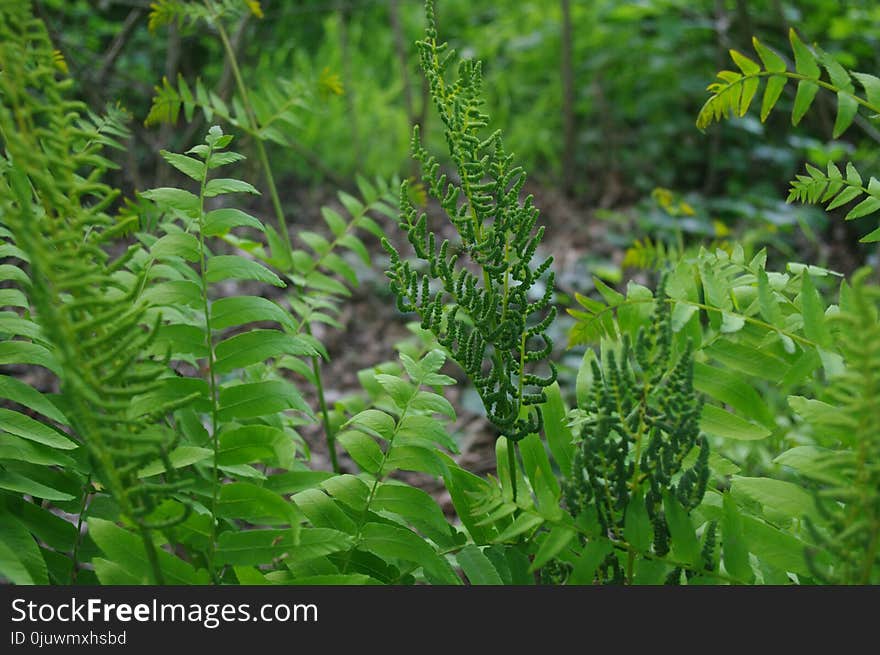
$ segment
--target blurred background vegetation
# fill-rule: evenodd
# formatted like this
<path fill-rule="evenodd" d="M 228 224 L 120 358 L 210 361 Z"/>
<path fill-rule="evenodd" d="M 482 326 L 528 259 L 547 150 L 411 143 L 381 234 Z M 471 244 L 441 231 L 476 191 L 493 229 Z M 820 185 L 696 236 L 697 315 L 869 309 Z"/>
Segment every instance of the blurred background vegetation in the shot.
<path fill-rule="evenodd" d="M 441 32 L 462 54 L 484 60 L 487 108 L 509 147 L 530 173 L 533 191 L 548 223 L 564 227 L 569 244 L 597 240 L 587 223 L 600 222 L 599 236 L 614 251 L 598 269 L 614 281 L 636 236 L 677 245 L 689 236 L 725 238 L 733 233 L 747 244 L 770 244 L 788 259 L 807 259 L 850 271 L 864 258 L 848 225 L 828 222 L 818 211 L 784 204 L 786 184 L 807 160 L 817 164 L 848 159 L 868 169 L 876 164 L 879 133 L 864 121 L 839 141 L 830 138 L 835 112 L 831 95 L 796 129 L 789 128 L 785 111 L 779 111 L 763 126 L 753 113 L 701 134 L 693 123 L 715 71 L 729 66 L 729 48 L 749 51 L 752 34 L 784 54 L 788 27 L 795 27 L 806 42 L 817 42 L 849 68 L 870 72 L 880 70 L 880 6 L 869 0 L 642 0 L 634 3 L 614 0 L 440 0 Z M 262 18 L 250 13 L 231 34 L 251 88 L 269 88 L 283 78 L 303 89 L 292 148 L 273 149 L 273 161 L 295 224 L 298 213 L 306 224 L 323 189 L 353 187 L 356 172 L 369 178 L 411 174 L 408 143 L 412 124 L 420 123 L 436 143 L 439 133 L 418 68 L 414 43 L 424 29 L 421 0 L 262 0 Z M 181 111 L 177 126 L 144 125 L 156 87 L 163 78 L 197 80 L 227 100 L 234 85 L 218 39 L 202 27 L 148 29 L 149 0 L 41 0 L 35 4 L 47 22 L 84 99 L 94 108 L 117 102 L 132 115 L 135 134 L 120 183 L 131 192 L 161 183 L 164 167 L 156 160 L 158 148 L 186 149 L 206 128 L 200 114 L 187 124 Z M 598 257 L 604 249 L 600 243 L 587 254 Z M 630 253 L 629 263 L 640 263 L 639 254 Z"/>

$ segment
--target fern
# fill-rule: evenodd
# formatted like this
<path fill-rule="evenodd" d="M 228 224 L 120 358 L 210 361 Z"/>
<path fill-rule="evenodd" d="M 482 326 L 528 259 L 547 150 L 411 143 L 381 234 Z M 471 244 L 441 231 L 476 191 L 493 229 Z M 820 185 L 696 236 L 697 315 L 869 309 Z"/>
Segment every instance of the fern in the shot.
<path fill-rule="evenodd" d="M 718 80 L 708 87 L 711 94 L 698 115 L 697 125 L 701 130 L 715 121 L 732 116 L 743 116 L 749 109 L 760 87 L 762 80 L 766 78 L 760 116 L 763 123 L 776 105 L 788 81 L 797 81 L 797 90 L 792 113 L 792 124 L 797 126 L 811 106 L 820 88 L 836 93 L 838 109 L 832 137 L 838 138 L 852 123 L 861 105 L 875 115 L 880 113 L 880 78 L 862 73 L 850 73 L 832 57 L 817 48 L 815 52 L 803 43 L 792 28 L 788 33 L 795 59 L 795 69 L 791 71 L 785 59 L 753 37 L 753 45 L 760 59 L 761 64 L 734 50 L 729 51 L 740 72 L 724 70 L 718 74 Z M 864 96 L 857 93 L 851 77 L 855 78 L 864 89 Z M 822 78 L 822 68 L 827 72 L 828 80 Z"/>
<path fill-rule="evenodd" d="M 504 150 L 499 132 L 480 136 L 489 119 L 481 110 L 481 75 L 479 62 L 461 61 L 457 80 L 448 83 L 443 74 L 455 55 L 444 43 L 438 43 L 433 3 L 427 2 L 427 37 L 419 43 L 421 65 L 443 124 L 451 157 L 461 182 L 449 182 L 447 176 L 439 172 L 440 164 L 421 144 L 417 128 L 413 135 L 413 154 L 422 163 L 424 184 L 432 197 L 437 198 L 462 240 L 456 247 L 446 240 L 441 243 L 429 228 L 426 214 L 419 215 L 410 201 L 407 182 L 401 188 L 401 225 L 417 257 L 427 263 L 428 273 L 420 273 L 387 242 L 383 242 L 391 258 L 388 274 L 401 311 L 419 313 L 424 329 L 430 329 L 470 377 L 482 399 L 489 419 L 506 438 L 515 442 L 540 429 L 543 391 L 556 377 L 555 366 L 548 359 L 553 347 L 546 330 L 554 319 L 552 258 L 532 267 L 544 227 L 535 228 L 538 215 L 530 197 L 519 201 L 526 174 Z M 455 252 L 464 251 L 481 274 L 474 274 Z M 544 376 L 528 370 L 543 362 L 550 372 Z M 535 300 L 529 293 L 541 289 Z"/>
<path fill-rule="evenodd" d="M 263 264 L 242 255 L 218 254 L 208 247 L 209 239 L 220 241 L 236 228 L 264 229 L 260 220 L 236 208 L 221 207 L 207 211 L 206 201 L 232 193 L 257 193 L 250 184 L 233 178 L 214 177 L 216 170 L 241 160 L 243 156 L 225 149 L 232 137 L 212 126 L 204 143 L 191 148 L 188 154 L 162 153 L 166 161 L 198 184 L 198 194 L 172 187 L 149 190 L 140 195 L 156 203 L 166 214 L 160 239 L 145 234 L 150 256 L 134 261 L 134 267 L 143 266 L 153 284 L 143 292 L 156 306 L 164 306 L 168 317 L 159 330 L 159 341 L 168 343 L 173 361 L 184 362 L 205 373 L 203 379 L 167 376 L 159 395 L 173 395 L 181 389 L 192 389 L 196 395 L 189 412 L 204 413 L 210 430 L 192 430 L 178 467 L 203 464 L 210 488 L 200 492 L 209 513 L 200 517 L 210 535 L 205 552 L 205 564 L 217 582 L 223 578 L 227 532 L 234 518 L 275 525 L 287 522 L 294 538 L 295 515 L 278 495 L 253 484 L 266 476 L 250 465 L 257 462 L 288 468 L 293 466 L 296 421 L 279 413 L 289 410 L 312 414 L 294 385 L 278 377 L 263 362 L 291 355 L 319 356 L 324 348 L 307 334 L 300 334 L 287 312 L 271 300 L 257 296 L 228 296 L 216 299 L 211 289 L 230 280 L 250 281 L 284 287 L 284 281 Z M 256 505 L 271 508 L 270 515 L 237 515 L 239 504 L 230 504 L 229 497 L 250 498 Z M 233 328 L 259 321 L 272 321 L 282 329 L 253 329 L 222 338 Z M 184 430 L 187 413 L 177 414 L 178 429 Z M 222 477 L 232 478 L 233 482 L 223 483 Z"/>
<path fill-rule="evenodd" d="M 796 80 L 797 89 L 792 112 L 792 124 L 797 125 L 809 110 L 820 88 L 833 92 L 837 98 L 837 113 L 832 136 L 838 138 L 855 120 L 861 107 L 871 112 L 869 118 L 876 121 L 880 114 L 880 78 L 869 74 L 849 71 L 828 54 L 817 48 L 812 49 L 803 43 L 792 28 L 789 34 L 796 67 L 792 71 L 783 58 L 753 37 L 753 44 L 761 64 L 734 50 L 729 51 L 740 72 L 726 70 L 718 73 L 718 80 L 708 86 L 711 96 L 698 114 L 697 125 L 702 130 L 713 122 L 732 116 L 744 116 L 749 109 L 762 83 L 766 79 L 760 115 L 761 121 L 765 121 L 777 103 L 787 83 Z M 845 220 L 851 220 L 875 214 L 880 208 L 880 186 L 873 177 L 865 187 L 859 173 L 851 163 L 847 163 L 845 176 L 833 162 L 829 162 L 826 172 L 807 164 L 807 175 L 799 175 L 792 181 L 788 201 L 802 201 L 816 204 L 825 203 L 828 211 L 862 198 L 846 215 Z M 880 241 L 880 230 L 875 230 L 861 239 L 863 243 Z M 857 92 L 853 79 L 862 87 L 862 93 Z M 827 80 L 823 78 L 823 68 L 827 75 Z"/>
<path fill-rule="evenodd" d="M 119 228 L 105 211 L 119 193 L 100 181 L 109 164 L 99 153 L 112 117 L 102 126 L 100 121 L 81 119 L 84 107 L 65 98 L 69 84 L 54 79 L 52 45 L 41 22 L 32 18 L 27 2 L 15 3 L 0 12 L 2 106 L 0 110 L 0 132 L 5 144 L 4 174 L 0 191 L 4 205 L 4 222 L 29 271 L 28 300 L 40 329 L 39 336 L 47 347 L 8 341 L 13 358 L 46 365 L 59 375 L 65 402 L 64 413 L 75 437 L 86 446 L 93 466 L 78 470 L 91 474 L 113 495 L 123 518 L 138 530 L 156 583 L 163 579 L 150 531 L 185 520 L 188 510 L 158 519 L 151 514 L 161 501 L 185 483 L 170 476 L 155 482 L 143 481 L 139 472 L 155 460 L 166 463 L 177 438 L 159 420 L 191 398 L 177 397 L 134 411 L 130 405 L 136 396 L 156 390 L 165 367 L 164 357 L 144 354 L 157 335 L 157 322 L 144 329 L 148 306 L 137 299 L 138 284 L 127 284 L 115 275 L 133 255 L 132 250 L 112 261 L 102 248 Z M 45 439 L 56 432 L 33 421 L 18 436 Z M 77 444 L 59 435 L 54 447 L 69 451 Z M 18 387 L 18 399 L 32 403 L 40 398 Z M 17 492 L 34 492 L 34 486 L 18 484 Z M 23 475 L 6 468 L 5 476 L 19 479 Z M 54 494 L 53 500 L 68 500 L 68 494 Z"/>
<path fill-rule="evenodd" d="M 852 163 L 847 163 L 845 176 L 834 162 L 828 162 L 826 173 L 807 163 L 807 175 L 798 175 L 792 183 L 787 202 L 800 201 L 814 204 L 827 203 L 825 209 L 829 211 L 843 206 L 851 202 L 861 199 L 845 216 L 845 220 L 852 220 L 876 214 L 880 207 L 880 182 L 875 177 L 871 177 L 866 187 L 861 176 Z M 864 243 L 880 242 L 880 227 L 859 239 Z"/>
<path fill-rule="evenodd" d="M 646 328 L 642 327 L 633 343 L 624 335 L 619 354 L 609 349 L 604 369 L 593 361 L 593 386 L 585 403 L 578 408 L 581 433 L 565 492 L 566 504 L 572 514 L 593 513 L 597 526 L 596 535 L 629 544 L 626 564 L 611 556 L 599 568 L 599 579 L 615 582 L 632 582 L 637 558 L 647 551 L 664 558 L 673 548 L 678 558 L 698 571 L 704 561 L 687 515 L 701 503 L 709 478 L 709 442 L 699 430 L 702 401 L 693 388 L 693 354 L 686 348 L 677 362 L 672 359 L 671 309 L 663 300 L 666 290 L 661 282 L 655 311 Z M 684 466 L 685 457 L 696 447 L 698 454 L 692 465 Z"/>
<path fill-rule="evenodd" d="M 819 517 L 806 517 L 810 532 L 818 546 L 809 551 L 807 560 L 815 577 L 821 582 L 831 584 L 877 584 L 880 571 L 880 435 L 880 347 L 880 324 L 878 320 L 878 289 L 865 283 L 869 271 L 863 270 L 852 279 L 852 287 L 842 290 L 841 309 L 831 322 L 836 328 L 835 339 L 847 365 L 843 372 L 832 379 L 828 388 L 817 400 L 796 396 L 789 399 L 790 404 L 810 427 L 815 436 L 817 446 L 798 446 L 780 455 L 776 461 L 790 466 L 818 485 L 817 502 L 820 513 Z M 818 547 L 830 553 L 833 559 L 829 562 L 820 560 Z"/>

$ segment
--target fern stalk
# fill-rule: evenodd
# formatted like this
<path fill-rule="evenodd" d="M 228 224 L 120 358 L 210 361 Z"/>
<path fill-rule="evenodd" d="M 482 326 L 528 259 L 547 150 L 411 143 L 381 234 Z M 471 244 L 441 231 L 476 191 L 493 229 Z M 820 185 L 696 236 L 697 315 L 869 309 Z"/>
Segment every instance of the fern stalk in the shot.
<path fill-rule="evenodd" d="M 222 22 L 216 14 L 210 0 L 205 0 L 205 5 L 212 14 L 213 22 L 216 26 L 238 89 L 254 141 L 260 164 L 263 170 L 273 207 L 280 230 L 288 260 L 293 249 L 283 208 L 263 140 L 258 132 L 258 121 L 239 67 L 237 56 Z M 330 455 L 333 471 L 338 474 L 339 468 L 335 448 L 334 437 L 329 419 L 323 385 L 320 362 L 318 356 L 312 356 L 311 361 L 314 374 L 326 444 Z"/>

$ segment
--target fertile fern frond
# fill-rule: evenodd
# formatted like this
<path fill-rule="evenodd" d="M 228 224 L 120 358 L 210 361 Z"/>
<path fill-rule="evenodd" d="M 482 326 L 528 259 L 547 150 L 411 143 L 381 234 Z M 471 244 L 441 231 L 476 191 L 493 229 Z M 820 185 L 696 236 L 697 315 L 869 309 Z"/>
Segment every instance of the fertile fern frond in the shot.
<path fill-rule="evenodd" d="M 565 486 L 565 504 L 573 516 L 594 511 L 599 525 L 595 537 L 608 537 L 614 542 L 626 542 L 637 552 L 649 552 L 661 557 L 673 550 L 677 560 L 700 570 L 711 557 L 712 547 L 709 538 L 701 554 L 687 515 L 702 502 L 709 478 L 709 442 L 699 429 L 703 400 L 693 387 L 694 363 L 689 348 L 675 361 L 672 352 L 671 308 L 665 301 L 665 285 L 661 282 L 652 320 L 640 329 L 634 342 L 624 335 L 619 353 L 609 349 L 603 367 L 593 361 L 593 383 L 586 401 L 578 408 L 576 424 L 582 430 Z M 610 556 L 599 570 L 600 579 L 618 583 L 633 576 L 622 568 L 616 556 Z M 684 461 L 695 448 L 698 454 L 691 465 Z"/>
<path fill-rule="evenodd" d="M 443 122 L 449 152 L 457 172 L 457 182 L 440 172 L 440 163 L 421 143 L 418 129 L 414 130 L 412 145 L 415 158 L 422 163 L 422 179 L 431 196 L 437 199 L 460 236 L 460 244 L 442 241 L 429 229 L 427 215 L 420 214 L 410 201 L 407 182 L 401 187 L 401 224 L 417 257 L 427 264 L 427 273 L 419 272 L 385 240 L 384 244 L 392 259 L 387 273 L 400 310 L 420 314 L 423 328 L 431 330 L 471 378 L 484 403 L 489 418 L 504 436 L 516 441 L 541 428 L 541 413 L 537 407 L 544 399 L 543 389 L 555 380 L 556 369 L 548 359 L 553 345 L 546 331 L 554 319 L 552 258 L 533 263 L 545 228 L 536 226 L 538 214 L 531 197 L 520 199 L 526 173 L 504 149 L 500 133 L 482 134 L 490 118 L 482 111 L 480 62 L 461 61 L 455 81 L 445 79 L 445 72 L 455 56 L 446 43 L 438 42 L 433 2 L 427 2 L 427 36 L 419 44 L 421 66 L 429 84 L 431 96 Z M 543 376 L 534 370 L 541 362 L 548 370 Z M 457 253 L 467 253 L 468 263 Z"/>
<path fill-rule="evenodd" d="M 760 59 L 761 64 L 732 49 L 729 53 L 741 72 L 725 70 L 718 73 L 718 79 L 707 87 L 711 94 L 698 115 L 697 128 L 704 129 L 713 122 L 733 116 L 744 116 L 751 106 L 764 78 L 766 83 L 761 106 L 760 119 L 764 121 L 776 105 L 788 81 L 797 81 L 797 90 L 792 113 L 792 124 L 797 126 L 811 105 L 821 87 L 837 94 L 837 115 L 833 131 L 834 138 L 840 136 L 852 123 L 860 107 L 866 108 L 874 119 L 880 112 L 880 78 L 865 73 L 850 73 L 831 56 L 818 49 L 812 49 L 803 43 L 792 28 L 789 33 L 795 64 L 793 71 L 780 55 L 753 37 L 753 45 Z M 864 94 L 857 93 L 852 77 L 862 86 Z M 823 79 L 822 69 L 826 70 L 828 79 Z"/>
<path fill-rule="evenodd" d="M 180 486 L 170 474 L 162 482 L 146 483 L 138 473 L 155 460 L 167 463 L 175 438 L 158 420 L 187 399 L 179 398 L 151 406 L 139 414 L 132 411 L 132 399 L 154 389 L 165 369 L 165 358 L 143 355 L 156 336 L 156 324 L 145 327 L 147 306 L 136 299 L 139 284 L 129 284 L 115 275 L 134 252 L 130 251 L 113 261 L 100 246 L 118 227 L 106 212 L 119 193 L 100 181 L 109 164 L 99 153 L 112 135 L 125 135 L 112 115 L 106 122 L 90 117 L 81 104 L 67 99 L 70 82 L 55 79 L 52 46 L 43 24 L 32 17 L 28 2 L 13 2 L 0 11 L 0 132 L 5 150 L 5 173 L 0 181 L 4 224 L 29 265 L 28 300 L 56 364 L 67 406 L 65 411 L 75 434 L 88 448 L 98 480 L 112 493 L 125 518 L 145 530 L 156 526 L 149 516 L 162 498 Z M 163 525 L 183 519 L 183 515 L 162 518 Z"/>

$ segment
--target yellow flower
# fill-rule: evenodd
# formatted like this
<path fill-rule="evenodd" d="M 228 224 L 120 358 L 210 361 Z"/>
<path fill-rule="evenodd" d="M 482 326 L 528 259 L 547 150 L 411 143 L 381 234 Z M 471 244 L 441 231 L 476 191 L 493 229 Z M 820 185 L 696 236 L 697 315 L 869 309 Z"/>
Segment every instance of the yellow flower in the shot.
<path fill-rule="evenodd" d="M 253 15 L 259 19 L 264 18 L 264 14 L 259 0 L 245 0 L 246 4 L 250 10 Z"/>

